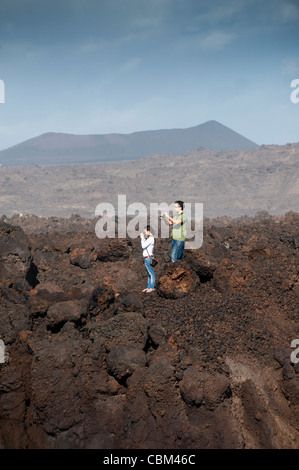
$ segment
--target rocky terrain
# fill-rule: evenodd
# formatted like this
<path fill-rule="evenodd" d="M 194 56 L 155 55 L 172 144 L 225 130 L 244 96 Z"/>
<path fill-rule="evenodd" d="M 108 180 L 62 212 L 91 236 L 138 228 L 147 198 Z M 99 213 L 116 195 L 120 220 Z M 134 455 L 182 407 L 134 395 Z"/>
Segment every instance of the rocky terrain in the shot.
<path fill-rule="evenodd" d="M 259 211 L 265 210 L 274 215 L 283 214 L 290 210 L 299 211 L 299 143 L 282 146 L 272 145 L 244 150 L 220 151 L 200 149 L 177 156 L 159 154 L 141 158 L 135 161 L 73 165 L 49 166 L 0 167 L 0 215 L 11 217 L 15 214 L 33 214 L 43 217 L 55 216 L 68 218 L 74 213 L 86 218 L 94 218 L 96 206 L 102 202 L 109 202 L 117 209 L 118 195 L 126 195 L 127 205 L 138 202 L 145 204 L 148 208 L 151 203 L 172 203 L 178 199 L 191 203 L 203 203 L 203 212 L 206 217 L 213 218 L 225 215 L 236 218 L 245 215 L 252 217 Z"/>
<path fill-rule="evenodd" d="M 139 239 L 98 239 L 95 235 L 95 219 L 85 219 L 76 214 L 70 218 L 26 216 L 2 217 L 0 224 L 0 336 L 5 346 L 5 362 L 0 365 L 0 448 L 153 449 L 216 449 L 225 448 L 246 449 L 299 448 L 299 365 L 291 361 L 291 342 L 299 336 L 298 274 L 299 214 L 291 211 L 282 216 L 259 213 L 256 217 L 205 219 L 203 245 L 198 250 L 186 250 L 184 262 L 170 264 L 170 240 L 157 238 L 155 252 L 159 263 L 156 268 L 157 290 L 149 294 L 142 294 L 146 279 Z"/>

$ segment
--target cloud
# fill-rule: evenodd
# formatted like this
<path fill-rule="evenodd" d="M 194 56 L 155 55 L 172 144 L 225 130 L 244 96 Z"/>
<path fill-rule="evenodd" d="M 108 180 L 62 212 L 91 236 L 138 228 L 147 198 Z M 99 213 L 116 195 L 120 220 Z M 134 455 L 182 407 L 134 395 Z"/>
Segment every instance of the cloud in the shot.
<path fill-rule="evenodd" d="M 201 13 L 194 18 L 194 24 L 198 23 L 199 24 L 208 24 L 222 22 L 229 19 L 229 20 L 238 13 L 239 13 L 242 8 L 244 4 L 241 0 L 238 1 L 234 0 L 230 2 L 225 2 L 225 4 L 221 3 L 220 5 L 215 7 L 214 2 L 212 8 L 205 12 Z"/>
<path fill-rule="evenodd" d="M 131 58 L 126 61 L 121 68 L 121 72 L 129 72 L 134 70 L 138 68 L 139 64 L 141 63 L 141 59 L 137 57 L 133 58 Z"/>
<path fill-rule="evenodd" d="M 201 38 L 200 43 L 200 45 L 201 49 L 208 50 L 218 50 L 222 49 L 227 45 L 233 41 L 238 36 L 234 33 L 230 33 L 218 31 L 215 31 Z"/>
<path fill-rule="evenodd" d="M 99 51 L 101 48 L 102 50 L 104 46 L 103 42 L 90 41 L 83 44 L 79 45 L 78 50 L 79 53 L 86 54 L 93 53 Z"/>
<path fill-rule="evenodd" d="M 133 19 L 132 23 L 131 23 L 134 28 L 137 27 L 137 28 L 146 29 L 150 29 L 159 27 L 162 23 L 163 19 L 161 16 L 154 16 L 150 17 L 140 17 Z"/>
<path fill-rule="evenodd" d="M 282 62 L 282 72 L 284 76 L 295 78 L 299 78 L 299 57 L 285 57 Z"/>
<path fill-rule="evenodd" d="M 285 2 L 281 4 L 280 16 L 281 20 L 285 23 L 293 22 L 299 20 L 299 5 L 294 3 L 289 2 Z"/>
<path fill-rule="evenodd" d="M 222 50 L 231 43 L 238 37 L 237 33 L 221 31 L 213 31 L 209 32 L 196 34 L 190 34 L 186 36 L 180 36 L 178 43 L 178 50 L 186 50 L 190 51 L 195 50 L 205 52 L 216 52 Z"/>

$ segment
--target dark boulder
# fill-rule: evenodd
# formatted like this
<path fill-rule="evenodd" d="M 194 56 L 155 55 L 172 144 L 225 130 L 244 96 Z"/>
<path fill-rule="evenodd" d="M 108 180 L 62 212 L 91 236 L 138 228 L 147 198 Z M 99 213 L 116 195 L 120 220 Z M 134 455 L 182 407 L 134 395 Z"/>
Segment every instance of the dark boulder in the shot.
<path fill-rule="evenodd" d="M 117 315 L 105 321 L 95 321 L 89 325 L 90 337 L 94 340 L 100 338 L 105 345 L 107 350 L 111 350 L 112 346 L 119 345 L 132 345 L 141 349 L 144 349 L 148 338 L 148 323 L 142 315 L 136 312 L 125 312 Z"/>
<path fill-rule="evenodd" d="M 117 380 L 122 381 L 126 380 L 137 368 L 141 367 L 145 367 L 146 363 L 146 356 L 144 351 L 132 345 L 118 345 L 113 347 L 112 347 L 106 358 L 108 372 L 116 378 Z"/>
<path fill-rule="evenodd" d="M 89 302 L 89 310 L 96 314 L 100 311 L 102 311 L 108 308 L 114 302 L 115 298 L 115 294 L 113 290 L 107 287 L 103 286 L 99 286 L 93 290 Z"/>
<path fill-rule="evenodd" d="M 200 406 L 202 402 L 204 397 L 203 384 L 203 378 L 201 373 L 193 365 L 184 371 L 182 380 L 179 384 L 180 390 L 183 398 L 187 405 L 191 405 Z"/>
<path fill-rule="evenodd" d="M 29 311 L 26 305 L 19 304 L 15 304 L 11 302 L 5 300 L 1 300 L 0 305 L 0 338 L 6 345 L 14 342 L 17 338 L 20 331 L 30 329 L 32 324 Z"/>
<path fill-rule="evenodd" d="M 11 287 L 16 286 L 17 284 L 30 287 L 29 281 L 30 279 L 30 273 L 32 258 L 30 246 L 28 238 L 20 227 L 11 225 L 1 221 L 0 224 L 0 282 Z M 32 278 L 31 282 L 35 282 Z"/>
<path fill-rule="evenodd" d="M 74 322 L 79 322 L 82 318 L 87 316 L 88 308 L 88 300 L 68 300 L 70 301 L 59 302 L 54 304 L 50 306 L 47 312 L 47 325 L 52 328 L 56 327 L 65 323 L 69 321 Z"/>
<path fill-rule="evenodd" d="M 94 261 L 96 260 L 97 256 L 95 252 L 93 247 L 76 247 L 71 251 L 70 256 L 70 263 L 75 266 L 78 266 L 84 269 L 90 268 Z"/>
<path fill-rule="evenodd" d="M 108 244 L 101 247 L 97 249 L 97 259 L 103 262 L 111 262 L 120 260 L 128 258 L 132 252 L 132 245 L 130 241 L 121 239 L 112 239 Z"/>
<path fill-rule="evenodd" d="M 117 296 L 115 304 L 115 311 L 116 313 L 128 311 L 142 311 L 143 307 L 143 304 L 138 294 L 131 292 L 122 292 Z"/>
<path fill-rule="evenodd" d="M 218 265 L 217 261 L 213 257 L 195 250 L 185 250 L 184 258 L 196 273 L 199 277 L 201 282 L 205 282 L 211 280 L 216 269 Z"/>
<path fill-rule="evenodd" d="M 167 298 L 180 298 L 185 296 L 194 291 L 194 290 L 198 284 L 198 280 L 196 275 L 191 270 L 186 261 L 179 261 L 175 263 L 169 263 L 165 265 L 163 270 L 158 280 L 156 289 L 158 294 L 162 297 Z"/>

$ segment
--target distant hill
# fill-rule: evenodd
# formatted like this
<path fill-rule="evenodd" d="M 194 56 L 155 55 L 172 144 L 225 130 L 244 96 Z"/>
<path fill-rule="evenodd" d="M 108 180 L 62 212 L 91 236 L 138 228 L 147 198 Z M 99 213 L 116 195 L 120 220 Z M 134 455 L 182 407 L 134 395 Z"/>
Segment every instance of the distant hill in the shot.
<path fill-rule="evenodd" d="M 113 205 L 118 213 L 118 195 L 126 195 L 127 205 L 138 202 L 145 204 L 148 209 L 151 203 L 171 203 L 176 200 L 182 200 L 188 203 L 203 203 L 204 216 L 209 217 L 227 216 L 236 217 L 247 215 L 251 217 L 262 210 L 274 214 L 283 214 L 291 210 L 299 212 L 299 143 L 282 146 L 274 145 L 264 145 L 254 149 L 222 151 L 210 150 L 196 150 L 176 156 L 158 154 L 144 157 L 134 161 L 120 162 L 58 165 L 5 166 L 0 167 L 0 215 L 12 216 L 16 213 L 33 214 L 44 217 L 53 216 L 68 217 L 75 213 L 85 217 L 94 217 L 97 205 L 102 202 L 107 202 Z"/>
<path fill-rule="evenodd" d="M 256 148 L 257 144 L 251 141 L 227 127 L 215 121 L 209 121 L 198 126 L 182 129 L 157 130 L 136 132 L 128 134 L 82 135 L 77 135 L 61 133 L 46 133 L 23 142 L 7 149 L 0 151 L 0 164 L 7 166 L 21 166 L 34 164 L 49 165 L 106 162 L 132 160 L 154 154 L 170 154 L 177 155 L 201 148 L 220 151 Z"/>

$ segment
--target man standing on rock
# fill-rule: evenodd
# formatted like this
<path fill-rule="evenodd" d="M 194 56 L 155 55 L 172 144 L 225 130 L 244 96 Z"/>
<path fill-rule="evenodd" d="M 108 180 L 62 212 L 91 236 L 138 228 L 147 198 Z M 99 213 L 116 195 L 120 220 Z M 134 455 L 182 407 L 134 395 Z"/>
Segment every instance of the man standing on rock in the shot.
<path fill-rule="evenodd" d="M 171 217 L 165 212 L 161 215 L 168 219 L 168 223 L 173 226 L 171 234 L 172 240 L 172 244 L 171 261 L 174 262 L 184 259 L 183 254 L 185 245 L 186 235 L 186 226 L 188 218 L 186 214 L 185 215 L 183 211 L 184 207 L 184 202 L 179 200 L 174 203 L 175 216 Z"/>

